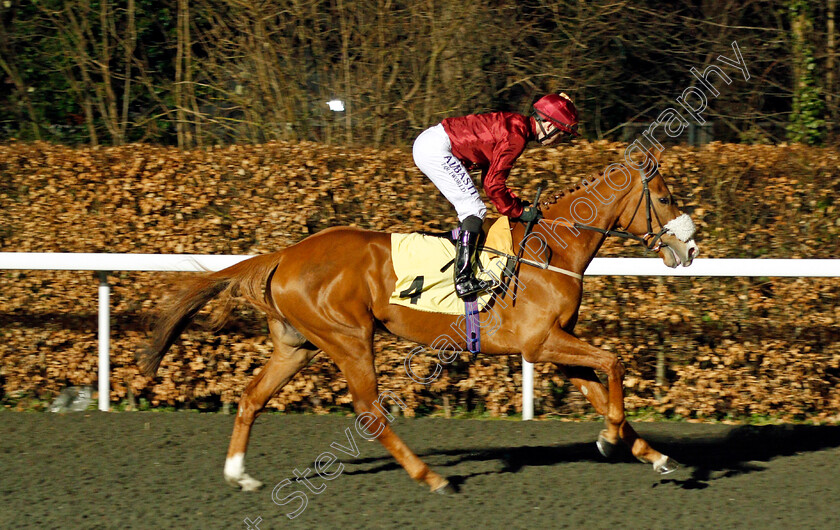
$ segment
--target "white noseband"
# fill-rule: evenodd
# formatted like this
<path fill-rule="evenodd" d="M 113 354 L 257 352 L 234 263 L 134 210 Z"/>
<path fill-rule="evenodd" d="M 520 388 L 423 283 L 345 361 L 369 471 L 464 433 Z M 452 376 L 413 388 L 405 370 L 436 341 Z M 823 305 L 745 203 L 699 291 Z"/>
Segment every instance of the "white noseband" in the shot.
<path fill-rule="evenodd" d="M 693 236 L 696 230 L 695 224 L 688 214 L 683 213 L 683 214 L 668 222 L 664 227 L 667 232 L 672 234 L 683 242 L 688 242 Z"/>

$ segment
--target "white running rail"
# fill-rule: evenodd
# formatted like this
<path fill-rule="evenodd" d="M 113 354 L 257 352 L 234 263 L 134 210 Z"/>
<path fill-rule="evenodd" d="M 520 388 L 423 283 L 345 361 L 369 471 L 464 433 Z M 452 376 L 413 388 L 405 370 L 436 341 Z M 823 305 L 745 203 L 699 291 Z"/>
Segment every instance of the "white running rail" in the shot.
<path fill-rule="evenodd" d="M 145 254 L 69 253 L 20 253 L 0 252 L 0 270 L 70 270 L 99 272 L 98 352 L 99 356 L 99 410 L 109 411 L 110 369 L 109 357 L 110 333 L 110 287 L 107 280 L 108 273 L 118 271 L 170 271 L 191 272 L 220 270 L 251 257 L 234 255 Z M 658 258 L 595 258 L 584 275 L 726 277 L 840 277 L 840 259 L 695 259 L 691 267 L 670 269 Z M 523 420 L 533 419 L 533 393 L 534 377 L 533 364 L 523 360 Z"/>

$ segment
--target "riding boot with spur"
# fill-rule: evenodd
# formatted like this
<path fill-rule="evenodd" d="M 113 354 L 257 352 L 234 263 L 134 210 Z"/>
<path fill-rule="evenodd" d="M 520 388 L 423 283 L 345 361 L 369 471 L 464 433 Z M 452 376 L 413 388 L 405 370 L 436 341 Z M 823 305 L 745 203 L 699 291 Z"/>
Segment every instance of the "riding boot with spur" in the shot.
<path fill-rule="evenodd" d="M 475 278 L 474 268 L 478 259 L 477 246 L 481 228 L 481 219 L 474 216 L 469 216 L 462 223 L 457 243 L 454 267 L 456 295 L 461 299 L 492 288 L 492 283 Z"/>

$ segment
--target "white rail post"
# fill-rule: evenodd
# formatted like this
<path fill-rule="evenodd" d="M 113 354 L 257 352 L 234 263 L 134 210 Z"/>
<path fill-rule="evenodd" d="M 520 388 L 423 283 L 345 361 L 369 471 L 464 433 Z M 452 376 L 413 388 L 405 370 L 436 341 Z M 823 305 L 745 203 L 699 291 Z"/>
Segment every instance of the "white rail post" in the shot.
<path fill-rule="evenodd" d="M 523 359 L 522 360 L 522 373 L 523 371 L 522 384 L 523 403 L 522 418 L 523 421 L 533 419 L 534 403 L 533 399 L 534 377 L 534 364 Z"/>
<path fill-rule="evenodd" d="M 99 277 L 100 281 L 99 286 L 98 337 L 98 350 L 99 356 L 98 371 L 99 411 L 109 411 L 110 405 L 109 392 L 110 394 L 110 366 L 109 359 L 110 337 L 110 287 L 108 283 L 108 271 L 99 271 Z"/>

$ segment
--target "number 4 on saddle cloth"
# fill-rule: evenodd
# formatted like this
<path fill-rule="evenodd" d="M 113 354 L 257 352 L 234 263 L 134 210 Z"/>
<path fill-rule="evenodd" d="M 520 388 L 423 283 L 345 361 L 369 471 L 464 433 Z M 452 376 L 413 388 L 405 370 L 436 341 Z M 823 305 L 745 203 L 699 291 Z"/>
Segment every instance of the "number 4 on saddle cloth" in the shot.
<path fill-rule="evenodd" d="M 508 268 L 508 260 L 513 254 L 510 225 L 506 216 L 494 220 L 486 219 L 483 228 L 486 237 L 479 249 L 480 268 L 475 277 L 491 282 L 496 286 L 494 290 L 463 300 L 456 295 L 453 274 L 449 267 L 455 256 L 455 244 L 450 238 L 417 233 L 407 234 L 391 234 L 392 261 L 397 279 L 394 291 L 390 298 L 390 303 L 424 311 L 457 315 L 465 315 L 467 344 L 469 351 L 474 354 L 480 350 L 479 312 L 484 310 L 501 286 L 503 277 Z M 497 252 L 487 252 L 485 247 Z"/>

